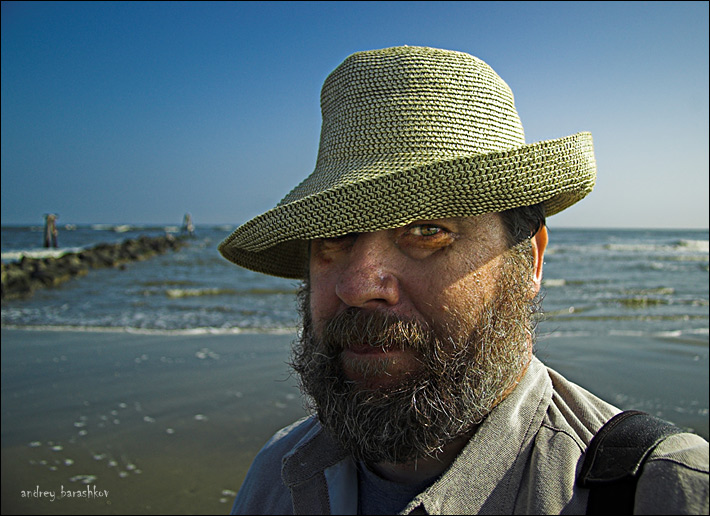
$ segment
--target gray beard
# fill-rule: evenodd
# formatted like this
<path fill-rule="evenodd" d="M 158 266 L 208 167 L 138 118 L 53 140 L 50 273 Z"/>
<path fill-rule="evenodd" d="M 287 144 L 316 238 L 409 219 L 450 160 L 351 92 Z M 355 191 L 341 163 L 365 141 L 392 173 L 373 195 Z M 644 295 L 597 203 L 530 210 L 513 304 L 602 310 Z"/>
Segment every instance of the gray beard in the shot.
<path fill-rule="evenodd" d="M 405 320 L 386 313 L 350 308 L 328 321 L 321 335 L 315 335 L 310 312 L 310 285 L 306 281 L 298 296 L 303 320 L 303 330 L 294 346 L 291 364 L 300 379 L 301 389 L 324 427 L 354 459 L 370 463 L 407 463 L 426 456 L 436 456 L 446 444 L 473 431 L 514 385 L 529 363 L 529 352 L 534 331 L 533 317 L 538 303 L 530 299 L 531 263 L 529 247 L 522 245 L 508 251 L 501 274 L 498 295 L 474 315 L 462 313 L 455 316 L 457 329 L 432 327 L 418 320 Z M 410 349 L 421 363 L 418 370 L 385 387 L 367 388 L 347 378 L 344 374 L 340 354 L 351 345 L 365 342 L 377 346 Z M 360 371 L 365 376 L 380 371 Z"/>

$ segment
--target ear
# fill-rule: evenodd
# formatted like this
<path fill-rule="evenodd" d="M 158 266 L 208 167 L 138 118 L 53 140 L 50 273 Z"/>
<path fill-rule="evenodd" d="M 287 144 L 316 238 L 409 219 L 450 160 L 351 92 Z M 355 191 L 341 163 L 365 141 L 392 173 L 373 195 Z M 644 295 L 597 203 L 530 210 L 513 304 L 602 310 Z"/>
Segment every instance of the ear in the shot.
<path fill-rule="evenodd" d="M 542 227 L 531 239 L 533 258 L 533 296 L 539 292 L 541 286 L 543 271 L 543 264 L 544 254 L 548 241 L 548 234 L 546 226 L 543 225 Z"/>

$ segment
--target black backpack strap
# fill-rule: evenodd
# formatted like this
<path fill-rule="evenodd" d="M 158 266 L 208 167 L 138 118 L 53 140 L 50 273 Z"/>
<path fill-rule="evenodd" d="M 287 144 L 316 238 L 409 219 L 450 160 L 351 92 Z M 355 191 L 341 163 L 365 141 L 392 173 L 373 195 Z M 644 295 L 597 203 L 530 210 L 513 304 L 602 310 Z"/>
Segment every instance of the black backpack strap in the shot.
<path fill-rule="evenodd" d="M 667 422 L 643 412 L 632 410 L 619 413 L 602 426 L 590 443 L 577 482 L 578 487 L 590 489 L 587 514 L 632 514 L 637 481 L 644 462 L 653 449 L 665 438 L 683 430 Z"/>

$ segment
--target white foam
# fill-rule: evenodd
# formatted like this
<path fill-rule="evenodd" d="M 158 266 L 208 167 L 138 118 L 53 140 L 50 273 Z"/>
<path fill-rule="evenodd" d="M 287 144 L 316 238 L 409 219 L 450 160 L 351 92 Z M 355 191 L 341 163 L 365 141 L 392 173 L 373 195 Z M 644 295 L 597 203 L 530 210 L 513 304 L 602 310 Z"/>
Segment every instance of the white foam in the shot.
<path fill-rule="evenodd" d="M 66 248 L 47 249 L 41 248 L 35 248 L 25 249 L 3 252 L 1 254 L 2 261 L 7 262 L 19 261 L 24 257 L 36 259 L 51 258 L 60 258 L 66 254 L 83 252 L 84 248 L 80 247 L 68 247 Z"/>
<path fill-rule="evenodd" d="M 231 295 L 236 293 L 236 291 L 232 289 L 216 288 L 196 288 L 192 289 L 169 289 L 164 293 L 170 298 L 200 297 L 201 296 L 226 295 Z"/>
<path fill-rule="evenodd" d="M 258 334 L 273 335 L 285 335 L 294 334 L 299 331 L 299 327 L 253 328 L 240 328 L 236 327 L 226 328 L 205 327 L 182 329 L 155 329 L 96 326 L 92 327 L 73 325 L 62 326 L 52 325 L 39 325 L 35 326 L 11 325 L 3 325 L 3 329 L 13 330 L 36 331 L 74 332 L 93 333 L 125 333 L 138 335 L 171 336 L 227 335 L 254 335 Z"/>
<path fill-rule="evenodd" d="M 677 248 L 685 249 L 697 252 L 710 253 L 710 241 L 706 240 L 697 240 L 683 239 L 678 242 Z"/>
<path fill-rule="evenodd" d="M 548 287 L 558 287 L 565 286 L 566 284 L 566 280 L 564 279 L 551 278 L 547 278 L 542 281 L 543 286 Z"/>

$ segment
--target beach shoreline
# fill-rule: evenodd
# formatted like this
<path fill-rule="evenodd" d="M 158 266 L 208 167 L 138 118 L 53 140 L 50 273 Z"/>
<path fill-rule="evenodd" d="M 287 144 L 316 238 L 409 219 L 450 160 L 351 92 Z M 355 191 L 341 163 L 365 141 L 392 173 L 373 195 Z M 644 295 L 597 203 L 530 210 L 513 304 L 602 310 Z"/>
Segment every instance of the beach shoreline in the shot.
<path fill-rule="evenodd" d="M 255 454 L 275 431 L 305 414 L 295 379 L 289 376 L 286 362 L 294 335 L 245 334 L 239 335 L 143 335 L 125 332 L 85 332 L 2 330 L 2 514 L 22 514 L 229 513 L 234 497 Z M 53 502 L 47 497 L 22 496 L 32 490 L 60 492 L 61 487 L 77 491 L 92 485 L 110 495 L 100 498 L 64 498 Z"/>
<path fill-rule="evenodd" d="M 274 432 L 306 414 L 295 377 L 290 374 L 287 363 L 295 333 L 179 334 L 142 334 L 125 331 L 52 331 L 2 328 L 2 514 L 228 513 L 235 495 L 256 453 Z M 543 336 L 537 344 L 537 356 L 548 365 L 619 408 L 644 410 L 708 436 L 708 342 L 706 337 L 685 341 L 614 336 L 609 338 Z M 88 487 L 108 492 L 107 497 L 65 497 L 61 499 L 33 496 L 30 492 L 82 491 Z"/>

